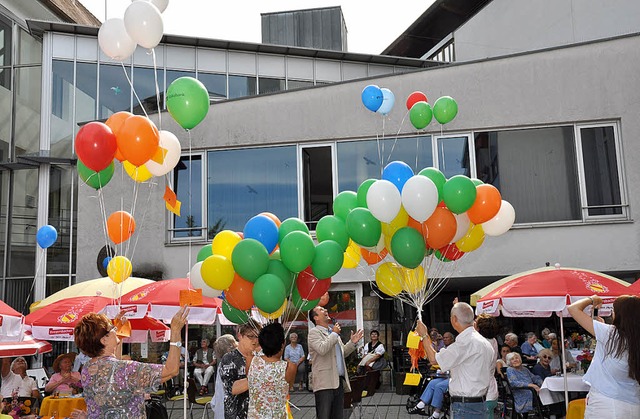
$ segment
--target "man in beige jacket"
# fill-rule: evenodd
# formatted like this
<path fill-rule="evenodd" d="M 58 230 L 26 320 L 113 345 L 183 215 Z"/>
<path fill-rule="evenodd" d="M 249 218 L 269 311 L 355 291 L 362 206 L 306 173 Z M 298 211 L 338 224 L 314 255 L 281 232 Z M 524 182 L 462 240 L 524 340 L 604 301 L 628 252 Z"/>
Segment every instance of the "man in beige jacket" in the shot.
<path fill-rule="evenodd" d="M 319 306 L 309 311 L 309 318 L 316 326 L 310 330 L 308 336 L 308 345 L 312 363 L 313 381 L 313 387 L 316 409 L 316 418 L 321 419 L 343 419 L 344 392 L 351 392 L 345 360 L 345 357 L 351 354 L 356 348 L 356 344 L 363 336 L 363 330 L 352 331 L 350 340 L 345 346 L 340 338 L 341 326 L 337 323 L 330 327 L 331 320 L 326 309 Z"/>

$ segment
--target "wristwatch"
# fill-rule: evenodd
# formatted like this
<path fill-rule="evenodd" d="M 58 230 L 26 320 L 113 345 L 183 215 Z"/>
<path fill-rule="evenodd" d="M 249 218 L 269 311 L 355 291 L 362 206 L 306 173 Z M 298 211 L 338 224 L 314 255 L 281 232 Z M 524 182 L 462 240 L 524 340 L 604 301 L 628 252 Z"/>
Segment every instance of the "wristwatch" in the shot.
<path fill-rule="evenodd" d="M 181 341 L 176 341 L 178 342 L 170 342 L 170 346 L 174 346 L 180 348 L 182 347 L 182 345 Z"/>

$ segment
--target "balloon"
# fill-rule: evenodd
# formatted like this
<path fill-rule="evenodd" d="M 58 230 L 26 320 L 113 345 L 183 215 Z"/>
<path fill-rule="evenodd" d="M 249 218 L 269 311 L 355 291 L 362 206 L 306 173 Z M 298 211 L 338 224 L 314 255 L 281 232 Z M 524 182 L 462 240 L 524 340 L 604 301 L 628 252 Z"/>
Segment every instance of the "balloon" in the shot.
<path fill-rule="evenodd" d="M 233 250 L 238 243 L 242 240 L 239 234 L 230 230 L 223 230 L 215 235 L 212 241 L 212 245 L 211 249 L 213 254 L 221 255 L 227 258 L 227 259 L 231 259 L 232 254 Z"/>
<path fill-rule="evenodd" d="M 382 233 L 390 238 L 401 228 L 407 226 L 408 222 L 409 216 L 406 211 L 402 206 L 399 211 L 397 216 L 389 223 L 382 223 L 381 225 L 382 229 Z"/>
<path fill-rule="evenodd" d="M 135 231 L 136 225 L 135 221 L 131 214 L 125 211 L 116 211 L 109 216 L 107 220 L 107 230 L 109 238 L 116 244 L 118 244 L 128 240 Z"/>
<path fill-rule="evenodd" d="M 165 11 L 168 5 L 169 1 L 170 0 L 132 0 L 135 1 L 149 1 L 158 8 L 158 9 L 161 13 Z"/>
<path fill-rule="evenodd" d="M 378 86 L 374 85 L 367 85 L 363 90 L 361 96 L 362 102 L 365 107 L 372 112 L 376 112 L 381 106 L 383 102 L 383 94 L 381 90 Z"/>
<path fill-rule="evenodd" d="M 318 305 L 321 306 L 326 306 L 328 303 L 330 299 L 328 292 L 326 292 L 320 299 Z"/>
<path fill-rule="evenodd" d="M 475 184 L 473 185 L 478 186 L 484 184 L 484 182 L 479 179 L 475 178 L 471 178 L 471 181 Z"/>
<path fill-rule="evenodd" d="M 418 266 L 414 269 L 401 268 L 401 282 L 403 290 L 411 294 L 415 294 L 421 292 L 424 288 L 426 284 L 427 280 L 423 266 Z"/>
<path fill-rule="evenodd" d="M 472 225 L 466 235 L 455 243 L 459 250 L 463 252 L 470 252 L 479 248 L 482 244 L 484 240 L 485 236 L 484 232 L 481 225 Z"/>
<path fill-rule="evenodd" d="M 402 292 L 401 275 L 399 266 L 391 262 L 385 262 L 378 267 L 375 274 L 376 284 L 382 292 L 390 296 L 395 296 Z"/>
<path fill-rule="evenodd" d="M 36 241 L 39 246 L 44 249 L 51 247 L 56 241 L 58 236 L 57 230 L 53 226 L 49 225 L 44 225 L 37 230 L 36 237 Z"/>
<path fill-rule="evenodd" d="M 363 181 L 358 188 L 357 193 L 357 206 L 360 207 L 367 208 L 366 198 L 368 191 L 370 187 L 376 180 L 377 179 L 368 179 L 364 181 Z"/>
<path fill-rule="evenodd" d="M 167 109 L 175 121 L 184 129 L 189 130 L 197 126 L 207 115 L 209 108 L 209 94 L 205 86 L 198 80 L 192 77 L 180 77 L 172 82 L 167 90 Z"/>
<path fill-rule="evenodd" d="M 258 215 L 262 215 L 266 216 L 272 220 L 273 220 L 277 227 L 279 228 L 281 224 L 281 222 L 280 220 L 276 215 L 269 212 L 263 212 Z"/>
<path fill-rule="evenodd" d="M 393 161 L 385 166 L 382 175 L 382 179 L 389 181 L 395 185 L 400 192 L 402 192 L 404 185 L 414 174 L 412 169 L 406 163 L 399 161 Z"/>
<path fill-rule="evenodd" d="M 376 246 L 380 240 L 381 234 L 381 223 L 372 214 L 370 210 L 365 208 L 356 208 L 349 213 L 346 221 L 347 231 L 352 240 L 357 244 L 367 247 Z"/>
<path fill-rule="evenodd" d="M 179 141 L 173 133 L 165 130 L 159 130 L 159 138 L 158 151 L 162 153 L 163 157 L 162 163 L 158 163 L 152 159 L 148 160 L 145 164 L 146 167 L 151 174 L 155 176 L 162 176 L 173 170 L 178 163 L 181 155 L 181 146 Z"/>
<path fill-rule="evenodd" d="M 396 261 L 401 265 L 408 268 L 413 269 L 420 265 L 425 256 L 426 247 L 425 242 L 421 234 L 414 229 L 409 227 L 404 227 L 396 232 L 391 240 L 391 250 Z"/>
<path fill-rule="evenodd" d="M 320 243 L 316 246 L 314 259 L 311 263 L 312 270 L 315 276 L 322 279 L 331 277 L 339 271 L 344 261 L 343 249 L 339 244 L 332 240 L 327 240 Z"/>
<path fill-rule="evenodd" d="M 407 110 L 411 110 L 411 109 L 415 103 L 420 102 L 428 102 L 427 96 L 423 93 L 419 91 L 413 91 L 408 97 L 406 103 Z"/>
<path fill-rule="evenodd" d="M 116 256 L 112 258 L 107 267 L 107 272 L 112 281 L 117 284 L 121 283 L 131 276 L 132 270 L 132 265 L 129 259 L 123 256 Z"/>
<path fill-rule="evenodd" d="M 442 172 L 436 168 L 432 167 L 428 167 L 420 171 L 418 175 L 425 176 L 433 181 L 437 188 L 438 192 L 438 198 L 439 202 L 443 200 L 443 187 L 446 182 L 446 178 Z"/>
<path fill-rule="evenodd" d="M 414 104 L 409 112 L 410 121 L 415 128 L 419 130 L 424 128 L 429 125 L 433 117 L 433 113 L 430 105 L 426 102 L 421 101 Z"/>
<path fill-rule="evenodd" d="M 259 309 L 267 313 L 272 313 L 279 309 L 283 304 L 286 298 L 285 290 L 284 286 L 278 277 L 272 274 L 266 273 L 262 275 L 255 281 L 252 293 L 255 304 Z"/>
<path fill-rule="evenodd" d="M 355 192 L 351 191 L 343 191 L 338 194 L 335 198 L 333 202 L 333 209 L 334 215 L 345 221 L 350 211 L 357 207 L 357 196 Z"/>
<path fill-rule="evenodd" d="M 106 124 L 99 122 L 89 122 L 81 127 L 76 135 L 75 144 L 75 149 L 76 153 L 85 166 L 94 171 L 98 172 L 108 167 L 113 161 L 117 146 L 116 137 L 111 130 Z"/>
<path fill-rule="evenodd" d="M 112 259 L 112 257 L 110 256 L 106 256 L 108 257 L 105 257 L 102 263 L 103 268 L 106 270 L 108 266 L 108 264 Z"/>
<path fill-rule="evenodd" d="M 291 301 L 292 301 L 294 307 L 300 311 L 308 311 L 316 307 L 320 303 L 320 298 L 311 300 L 306 300 L 301 297 L 299 292 L 295 286 L 292 293 Z"/>
<path fill-rule="evenodd" d="M 301 220 L 297 218 L 289 218 L 284 220 L 280 226 L 279 231 L 279 243 L 281 244 L 285 236 L 291 232 L 296 231 L 300 231 L 309 236 L 309 230 L 306 224 Z"/>
<path fill-rule="evenodd" d="M 269 255 L 264 245 L 254 239 L 246 238 L 237 243 L 232 252 L 231 261 L 236 272 L 242 277 L 250 282 L 254 282 L 267 271 L 269 264 Z"/>
<path fill-rule="evenodd" d="M 449 209 L 437 207 L 431 217 L 424 223 L 427 234 L 427 245 L 433 249 L 438 249 L 451 242 L 457 230 L 456 219 Z"/>
<path fill-rule="evenodd" d="M 217 255 L 211 255 L 202 262 L 200 273 L 205 283 L 211 288 L 219 290 L 226 290 L 231 284 L 234 278 L 234 271 L 232 263 L 228 259 L 223 256 Z"/>
<path fill-rule="evenodd" d="M 134 115 L 125 120 L 118 132 L 117 139 L 117 146 L 125 159 L 135 166 L 141 166 L 154 156 L 158 149 L 159 139 L 159 132 L 153 123 L 148 118 L 138 115 Z M 140 4 L 145 2 L 136 2 Z"/>
<path fill-rule="evenodd" d="M 243 324 L 247 322 L 249 318 L 249 314 L 232 306 L 227 300 L 222 300 L 222 311 L 225 317 L 230 321 L 236 324 Z"/>
<path fill-rule="evenodd" d="M 163 20 L 159 10 L 151 2 L 143 1 L 137 1 L 130 4 L 125 11 L 124 16 L 124 24 L 127 32 L 132 39 L 144 48 L 150 49 L 156 47 L 160 41 L 163 35 Z"/>
<path fill-rule="evenodd" d="M 272 313 L 268 313 L 263 311 L 259 309 L 259 313 L 264 317 L 269 320 L 274 320 L 279 318 L 284 312 L 287 306 L 287 302 L 286 298 L 284 302 L 282 305 L 279 309 Z"/>
<path fill-rule="evenodd" d="M 77 170 L 80 178 L 84 183 L 93 188 L 97 190 L 109 183 L 109 182 L 113 176 L 115 166 L 113 161 L 104 169 L 98 172 L 92 170 L 87 167 L 83 164 L 81 160 L 77 160 Z"/>
<path fill-rule="evenodd" d="M 240 310 L 250 310 L 254 304 L 253 293 L 254 283 L 248 281 L 235 274 L 234 278 L 229 287 L 225 291 L 225 298 L 232 306 Z"/>
<path fill-rule="evenodd" d="M 117 139 L 118 132 L 125 120 L 134 115 L 130 112 L 124 111 L 120 111 L 111 115 L 107 120 L 105 124 L 110 127 L 112 131 L 116 136 Z M 122 162 L 124 158 L 119 150 L 117 149 L 115 154 L 115 158 Z"/>
<path fill-rule="evenodd" d="M 432 180 L 425 176 L 416 175 L 407 180 L 405 184 L 401 195 L 403 205 L 406 211 L 411 217 L 420 222 L 426 221 L 431 215 L 437 206 L 438 202 L 438 189 Z"/>
<path fill-rule="evenodd" d="M 457 260 L 463 256 L 465 252 L 461 251 L 454 243 L 451 243 L 437 250 L 442 256 L 450 261 Z"/>
<path fill-rule="evenodd" d="M 367 194 L 367 206 L 373 216 L 379 221 L 388 223 L 392 221 L 397 215 L 401 205 L 401 197 L 399 189 L 390 181 L 382 179 L 377 181 L 371 185 Z M 359 244 L 366 246 L 368 246 L 360 242 Z"/>
<path fill-rule="evenodd" d="M 472 206 L 468 209 L 467 214 L 471 222 L 475 224 L 480 224 L 490 220 L 498 213 L 502 201 L 500 192 L 493 185 L 487 184 L 484 184 L 476 186 L 476 198 Z"/>
<path fill-rule="evenodd" d="M 137 167 L 125 160 L 123 164 L 124 169 L 130 178 L 136 182 L 141 183 L 146 181 L 152 178 L 153 176 L 147 168 L 143 165 Z"/>
<path fill-rule="evenodd" d="M 208 244 L 204 246 L 203 246 L 198 253 L 197 257 L 197 261 L 200 262 L 204 261 L 205 259 L 213 254 L 212 249 L 212 244 Z"/>
<path fill-rule="evenodd" d="M 435 101 L 433 108 L 433 115 L 436 120 L 441 124 L 445 124 L 452 121 L 456 116 L 458 112 L 458 106 L 455 100 L 449 96 L 442 96 Z"/>
<path fill-rule="evenodd" d="M 454 214 L 456 221 L 456 232 L 451 242 L 454 243 L 460 239 L 465 236 L 470 226 L 470 222 L 469 218 L 465 212 L 461 214 Z"/>
<path fill-rule="evenodd" d="M 294 276 L 292 272 L 288 270 L 282 261 L 278 260 L 270 260 L 268 268 L 267 273 L 275 275 L 281 280 L 285 288 L 286 295 L 290 295 L 294 282 Z"/>
<path fill-rule="evenodd" d="M 502 200 L 500 208 L 497 214 L 493 218 L 486 222 L 482 223 L 482 227 L 485 234 L 489 236 L 498 236 L 507 232 L 515 222 L 515 211 L 513 207 L 509 202 Z"/>
<path fill-rule="evenodd" d="M 382 96 L 383 94 L 383 99 L 382 103 L 376 112 L 386 116 L 392 109 L 394 105 L 395 101 L 395 96 L 391 90 L 386 88 L 381 88 Z"/>
<path fill-rule="evenodd" d="M 243 232 L 245 239 L 251 238 L 256 240 L 263 244 L 269 254 L 274 250 L 278 243 L 278 227 L 274 221 L 265 215 L 256 215 L 246 222 Z"/>
<path fill-rule="evenodd" d="M 321 218 L 318 222 L 316 228 L 316 235 L 318 242 L 322 242 L 326 240 L 331 240 L 336 242 L 341 246 L 342 252 L 346 250 L 349 243 L 349 236 L 347 232 L 346 225 L 343 219 L 337 217 L 337 216 L 328 215 Z"/>
<path fill-rule="evenodd" d="M 342 267 L 348 269 L 352 269 L 358 266 L 361 258 L 361 248 L 354 243 L 354 242 L 350 240 L 350 243 L 344 253 L 343 260 L 344 258 Z"/>
<path fill-rule="evenodd" d="M 389 252 L 385 249 L 381 249 L 383 250 L 379 253 L 373 252 L 363 248 L 359 248 L 362 256 L 369 265 L 371 265 L 379 262 L 383 260 L 384 258 L 388 253 Z"/>
<path fill-rule="evenodd" d="M 98 42 L 105 55 L 117 61 L 123 61 L 132 55 L 136 48 L 136 43 L 126 31 L 124 20 L 120 18 L 111 18 L 102 23 L 98 33 Z"/>
<path fill-rule="evenodd" d="M 222 290 L 215 289 L 210 287 L 203 279 L 201 273 L 202 266 L 203 262 L 199 261 L 192 267 L 189 273 L 189 277 L 191 285 L 194 289 L 202 289 L 202 295 L 207 297 L 214 298 L 218 297 L 222 294 Z"/>
<path fill-rule="evenodd" d="M 292 231 L 286 235 L 280 244 L 281 260 L 288 269 L 293 272 L 300 272 L 309 266 L 315 257 L 315 246 L 311 237 L 307 234 L 301 231 Z"/>
<path fill-rule="evenodd" d="M 463 175 L 456 175 L 448 179 L 443 187 L 443 195 L 444 201 L 448 209 L 452 212 L 458 214 L 465 212 L 472 206 L 475 201 L 477 193 L 476 191 L 476 187 L 470 179 Z"/>
<path fill-rule="evenodd" d="M 301 297 L 307 300 L 311 300 L 319 298 L 326 292 L 327 292 L 331 284 L 331 278 L 319 279 L 313 274 L 311 269 L 307 267 L 304 271 L 300 272 L 296 280 L 296 287 Z"/>

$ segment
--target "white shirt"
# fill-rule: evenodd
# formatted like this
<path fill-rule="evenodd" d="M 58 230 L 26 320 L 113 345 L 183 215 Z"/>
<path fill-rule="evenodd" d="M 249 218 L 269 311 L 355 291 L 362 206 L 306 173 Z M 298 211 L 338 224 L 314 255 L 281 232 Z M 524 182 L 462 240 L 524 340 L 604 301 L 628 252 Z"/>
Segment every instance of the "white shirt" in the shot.
<path fill-rule="evenodd" d="M 450 371 L 449 393 L 453 396 L 475 397 L 486 396 L 490 382 L 493 378 L 491 372 L 495 366 L 496 357 L 491 344 L 471 326 L 460 333 L 454 343 L 436 353 L 436 360 L 442 371 Z"/>
<path fill-rule="evenodd" d="M 3 398 L 12 397 L 13 391 L 18 388 L 18 397 L 31 397 L 33 390 L 38 390 L 35 380 L 27 376 L 24 379 L 19 375 L 9 372 L 8 376 L 2 377 L 2 385 L 0 389 L 0 393 Z"/>

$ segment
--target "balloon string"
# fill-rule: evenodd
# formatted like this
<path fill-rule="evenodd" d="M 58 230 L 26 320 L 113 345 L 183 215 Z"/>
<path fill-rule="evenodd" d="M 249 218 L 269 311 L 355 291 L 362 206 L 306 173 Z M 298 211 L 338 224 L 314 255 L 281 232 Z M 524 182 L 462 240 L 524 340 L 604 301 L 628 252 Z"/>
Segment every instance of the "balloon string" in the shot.
<path fill-rule="evenodd" d="M 136 227 L 137 233 L 134 241 L 133 248 L 131 254 L 130 260 L 133 262 L 135 251 L 140 237 L 141 229 L 145 224 L 145 220 L 151 206 L 151 197 L 153 191 L 157 185 L 155 182 L 148 182 L 149 188 L 149 192 L 147 198 L 146 204 L 143 211 L 142 219 L 139 224 L 138 222 Z"/>
<path fill-rule="evenodd" d="M 162 107 L 160 101 L 160 93 L 158 80 L 157 69 L 157 64 L 156 59 L 155 48 L 152 48 L 151 51 L 153 62 L 154 75 L 156 95 L 157 105 L 158 111 L 159 129 L 162 130 L 162 111 L 161 113 Z"/>
<path fill-rule="evenodd" d="M 126 78 L 137 101 L 140 106 L 141 109 L 145 116 L 146 117 L 148 118 L 148 115 L 144 107 L 144 106 L 135 90 L 135 89 L 131 80 L 128 74 L 123 62 L 121 62 L 121 65 Z"/>
<path fill-rule="evenodd" d="M 29 291 L 25 300 L 25 302 L 23 306 L 22 313 L 25 314 L 27 309 L 27 305 L 32 293 L 35 286 L 36 280 L 41 269 L 44 264 L 44 258 L 46 250 L 46 249 L 41 248 L 42 254 L 39 260 L 35 274 Z"/>
<path fill-rule="evenodd" d="M 192 153 L 192 140 L 191 131 L 187 129 L 189 149 L 189 188 L 188 186 L 189 215 L 186 217 L 192 216 L 192 178 L 193 174 Z M 188 265 L 187 269 L 190 270 L 192 266 L 192 252 L 193 232 L 191 228 L 188 231 L 189 240 L 188 241 Z M 184 224 L 189 227 L 188 223 Z M 205 167 L 205 165 L 202 166 Z"/>

